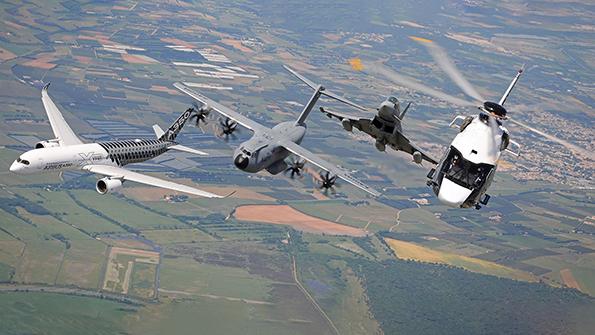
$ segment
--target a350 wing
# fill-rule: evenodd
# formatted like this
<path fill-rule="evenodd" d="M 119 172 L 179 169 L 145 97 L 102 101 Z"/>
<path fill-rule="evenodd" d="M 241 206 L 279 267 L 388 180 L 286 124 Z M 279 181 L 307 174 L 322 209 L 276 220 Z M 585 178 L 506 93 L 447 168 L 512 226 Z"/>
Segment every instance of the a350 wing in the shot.
<path fill-rule="evenodd" d="M 363 190 L 376 197 L 380 196 L 380 193 L 371 187 L 360 181 L 351 175 L 346 171 L 326 161 L 297 144 L 289 141 L 281 141 L 279 144 L 292 153 L 327 171 L 353 185 Z"/>
<path fill-rule="evenodd" d="M 152 186 L 159 187 L 190 194 L 208 198 L 223 198 L 226 196 L 222 196 L 184 185 L 168 181 L 154 177 L 135 172 L 119 167 L 104 165 L 85 165 L 83 170 L 98 174 L 120 179 L 123 181 L 131 181 Z"/>
<path fill-rule="evenodd" d="M 74 145 L 83 143 L 75 134 L 70 127 L 63 117 L 61 113 L 58 108 L 49 96 L 48 91 L 49 83 L 42 90 L 42 101 L 50 123 L 55 137 L 58 141 L 61 146 L 68 145 Z"/>
<path fill-rule="evenodd" d="M 241 125 L 255 132 L 261 130 L 265 129 L 265 127 L 233 110 L 193 90 L 178 82 L 173 85 L 182 92 L 197 100 L 203 104 L 223 115 L 231 119 Z"/>

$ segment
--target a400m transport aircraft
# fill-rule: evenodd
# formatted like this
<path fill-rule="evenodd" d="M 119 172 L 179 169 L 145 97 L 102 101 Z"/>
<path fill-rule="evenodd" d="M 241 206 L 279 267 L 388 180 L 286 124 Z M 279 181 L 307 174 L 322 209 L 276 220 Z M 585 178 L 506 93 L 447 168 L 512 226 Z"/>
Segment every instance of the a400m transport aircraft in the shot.
<path fill-rule="evenodd" d="M 338 177 L 376 197 L 380 196 L 379 192 L 355 178 L 347 171 L 324 160 L 300 145 L 306 133 L 306 120 L 315 104 L 322 95 L 361 109 L 358 105 L 325 89 L 322 85 L 316 84 L 285 65 L 284 68 L 316 91 L 314 93 L 296 121 L 281 122 L 272 128 L 266 127 L 219 103 L 199 93 L 192 90 L 180 83 L 173 84 L 176 88 L 204 105 L 196 113 L 200 115 L 213 110 L 232 120 L 234 124 L 227 121 L 222 125 L 227 128 L 222 131 L 226 134 L 231 134 L 235 129 L 237 123 L 249 129 L 254 132 L 253 136 L 248 140 L 244 142 L 235 150 L 233 161 L 237 168 L 246 172 L 255 173 L 264 169 L 274 175 L 286 170 L 288 166 L 285 160 L 289 155 L 293 154 L 306 160 L 328 172 L 327 176 L 321 175 L 323 181 L 322 186 L 326 189 L 332 187 Z M 292 169 L 299 169 L 299 165 L 293 165 Z"/>
<path fill-rule="evenodd" d="M 121 187 L 124 181 L 131 181 L 172 190 L 209 198 L 224 198 L 222 196 L 184 185 L 135 172 L 122 168 L 126 164 L 146 161 L 160 155 L 169 150 L 176 150 L 199 155 L 207 155 L 206 153 L 183 146 L 175 142 L 176 137 L 188 119 L 194 116 L 191 108 L 187 110 L 164 132 L 158 125 L 152 126 L 158 138 L 147 139 L 117 140 L 85 144 L 73 132 L 48 94 L 49 83 L 42 90 L 42 101 L 50 122 L 55 138 L 37 143 L 34 149 L 23 153 L 10 167 L 10 171 L 19 174 L 30 174 L 44 172 L 57 172 L 78 169 L 106 176 L 96 182 L 96 190 L 101 194 L 105 194 Z"/>

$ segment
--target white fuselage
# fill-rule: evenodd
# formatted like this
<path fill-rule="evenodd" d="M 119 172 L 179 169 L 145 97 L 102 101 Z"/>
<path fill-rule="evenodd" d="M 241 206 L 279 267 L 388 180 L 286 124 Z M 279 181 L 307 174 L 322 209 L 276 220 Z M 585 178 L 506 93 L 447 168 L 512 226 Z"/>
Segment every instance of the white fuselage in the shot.
<path fill-rule="evenodd" d="M 491 183 L 502 151 L 502 140 L 506 130 L 493 118 L 482 113 L 474 118 L 454 139 L 449 148 L 436 169 L 432 182 L 434 190 L 441 202 L 452 207 L 469 207 L 477 205 Z"/>
<path fill-rule="evenodd" d="M 85 166 L 96 165 L 123 166 L 130 163 L 138 163 L 155 157 L 165 152 L 174 142 L 165 141 L 154 139 L 137 139 L 133 140 L 123 140 L 107 141 L 94 143 L 63 146 L 56 146 L 45 148 L 41 148 L 30 150 L 22 154 L 10 167 L 10 171 L 22 174 L 28 174 L 44 172 L 60 172 L 60 171 L 81 169 Z"/>
<path fill-rule="evenodd" d="M 108 153 L 98 143 L 84 144 L 34 149 L 24 153 L 10 166 L 10 171 L 17 173 L 26 174 L 45 172 L 52 172 L 77 169 L 81 169 L 83 166 L 93 164 L 112 165 L 117 166 L 117 164 L 111 161 L 108 157 Z"/>
<path fill-rule="evenodd" d="M 293 122 L 283 122 L 270 129 L 268 129 L 264 132 L 257 132 L 248 140 L 242 143 L 234 152 L 234 164 L 240 169 L 244 171 L 253 173 L 258 172 L 264 169 L 269 169 L 270 173 L 280 173 L 284 166 L 283 160 L 291 153 L 283 147 L 275 144 L 281 140 L 288 140 L 300 144 L 306 133 L 306 125 L 297 125 Z M 270 168 L 278 164 L 278 168 L 272 169 Z"/>

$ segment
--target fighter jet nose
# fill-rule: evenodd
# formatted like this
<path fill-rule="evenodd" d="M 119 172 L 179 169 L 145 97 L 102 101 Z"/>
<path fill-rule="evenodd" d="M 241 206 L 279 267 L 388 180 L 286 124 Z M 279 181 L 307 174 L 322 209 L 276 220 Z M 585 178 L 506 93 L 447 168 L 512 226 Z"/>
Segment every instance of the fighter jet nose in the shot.
<path fill-rule="evenodd" d="M 242 170 L 246 169 L 249 164 L 249 159 L 245 157 L 242 155 L 238 155 L 234 160 L 234 162 L 235 166 L 241 170 Z"/>

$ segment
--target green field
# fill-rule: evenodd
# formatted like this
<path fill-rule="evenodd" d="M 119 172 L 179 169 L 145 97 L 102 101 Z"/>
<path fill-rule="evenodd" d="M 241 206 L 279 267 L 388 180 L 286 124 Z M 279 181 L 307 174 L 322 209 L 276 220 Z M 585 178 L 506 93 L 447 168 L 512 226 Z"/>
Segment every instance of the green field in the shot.
<path fill-rule="evenodd" d="M 47 293 L 0 293 L 0 315 L 2 315 L 2 334 L 10 335 L 25 334 L 71 335 L 86 334 L 108 335 L 117 334 L 124 331 L 124 319 L 132 313 L 135 309 L 123 304 L 92 298 L 69 296 Z"/>
<path fill-rule="evenodd" d="M 150 240 L 161 245 L 166 245 L 174 243 L 187 243 L 198 242 L 213 241 L 215 238 L 197 229 L 176 229 L 174 230 L 147 230 L 142 232 L 143 236 Z"/>
<path fill-rule="evenodd" d="M 421 245 L 408 242 L 391 239 L 386 239 L 387 243 L 393 248 L 398 258 L 405 260 L 412 260 L 430 263 L 446 264 L 451 266 L 460 267 L 470 271 L 491 275 L 525 281 L 537 281 L 531 274 L 495 263 L 470 257 L 428 248 Z"/>
<path fill-rule="evenodd" d="M 125 232 L 122 228 L 113 223 L 106 220 L 96 215 L 75 203 L 71 196 L 76 197 L 76 192 L 60 190 L 60 191 L 47 192 L 36 189 L 20 189 L 16 192 L 29 200 L 40 204 L 53 214 L 52 215 L 73 226 L 81 229 L 90 234 L 107 233 L 116 233 Z"/>
<path fill-rule="evenodd" d="M 241 299 L 260 300 L 267 300 L 269 295 L 271 281 L 261 277 L 251 274 L 243 269 L 200 263 L 187 258 L 171 258 L 165 257 L 162 261 L 162 267 L 160 277 L 160 288 L 166 291 L 178 291 L 187 293 L 191 295 L 211 295 Z"/>
<path fill-rule="evenodd" d="M 107 245 L 98 241 L 92 240 L 86 240 L 82 241 L 72 241 L 71 246 L 66 252 L 61 266 L 61 270 L 57 278 L 57 284 L 66 285 L 74 285 L 85 288 L 99 288 L 101 284 L 102 272 L 106 258 Z"/>
<path fill-rule="evenodd" d="M 180 221 L 157 214 L 129 203 L 125 199 L 119 198 L 113 195 L 102 196 L 101 201 L 97 201 L 98 194 L 93 191 L 78 191 L 73 193 L 75 197 L 86 206 L 94 209 L 100 212 L 107 217 L 117 222 L 139 230 L 146 229 L 158 229 L 165 228 L 186 227 L 186 225 Z M 131 211 L 136 214 L 130 216 Z"/>

